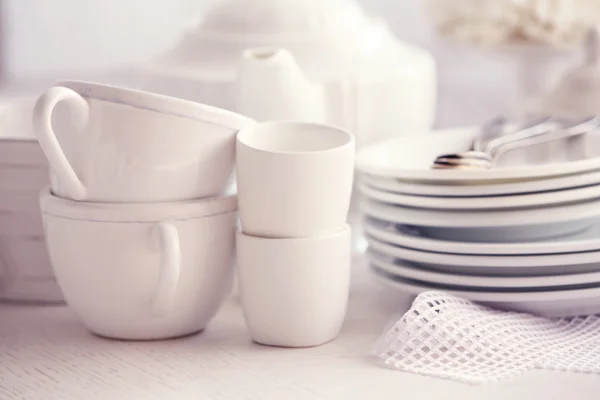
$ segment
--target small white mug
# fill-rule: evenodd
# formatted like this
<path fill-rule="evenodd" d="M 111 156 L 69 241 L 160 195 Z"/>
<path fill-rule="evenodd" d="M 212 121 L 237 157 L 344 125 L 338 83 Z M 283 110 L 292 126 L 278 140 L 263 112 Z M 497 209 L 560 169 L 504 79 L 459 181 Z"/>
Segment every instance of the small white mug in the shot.
<path fill-rule="evenodd" d="M 33 111 L 33 122 L 36 135 L 52 169 L 52 192 L 60 197 L 97 202 L 159 202 L 176 201 L 215 196 L 221 193 L 230 182 L 235 162 L 235 136 L 240 129 L 254 121 L 235 113 L 193 102 L 141 91 L 85 82 L 64 81 L 49 89 L 40 96 Z M 74 118 L 71 122 L 64 118 L 65 114 L 56 108 L 61 102 L 65 103 Z"/>
<path fill-rule="evenodd" d="M 169 203 L 113 204 L 78 202 L 55 197 L 47 190 L 41 194 L 40 202 L 43 214 L 46 239 L 51 262 L 61 289 L 69 306 L 73 308 L 88 329 L 98 335 L 105 337 L 134 340 L 164 339 L 191 334 L 203 330 L 216 313 L 230 292 L 233 278 L 236 214 L 236 196 L 227 196 L 202 200 Z"/>
<path fill-rule="evenodd" d="M 346 224 L 343 229 L 325 236 L 306 238 L 265 238 L 250 236 L 242 232 L 237 232 L 237 261 L 240 296 L 246 324 L 254 341 L 266 345 L 285 347 L 308 347 L 320 345 L 330 341 L 337 337 L 344 321 L 349 294 L 351 267 L 351 228 Z"/>
<path fill-rule="evenodd" d="M 246 127 L 238 133 L 236 149 L 236 168 L 241 226 L 245 233 L 256 236 L 271 237 L 308 237 L 323 234 L 341 229 L 346 224 L 352 190 L 355 147 L 354 137 L 342 129 L 318 124 L 281 121 L 261 123 Z"/>

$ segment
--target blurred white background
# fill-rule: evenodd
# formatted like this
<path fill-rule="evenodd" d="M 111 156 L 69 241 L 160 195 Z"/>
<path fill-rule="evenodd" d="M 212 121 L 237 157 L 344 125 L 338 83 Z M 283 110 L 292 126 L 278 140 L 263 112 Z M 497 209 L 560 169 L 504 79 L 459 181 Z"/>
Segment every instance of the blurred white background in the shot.
<path fill-rule="evenodd" d="M 217 0 L 2 0 L 2 78 L 5 85 L 40 78 L 53 79 L 116 69 L 149 61 L 176 43 L 183 33 L 200 23 L 204 10 Z M 432 51 L 438 62 L 439 84 L 439 100 L 438 127 L 478 123 L 494 114 L 504 107 L 514 89 L 512 67 L 509 59 L 473 50 L 467 46 L 450 43 L 435 36 L 423 7 L 423 0 L 359 0 L 367 10 L 384 16 L 392 28 L 402 40 L 422 46 Z"/>
<path fill-rule="evenodd" d="M 176 42 L 185 30 L 192 29 L 201 21 L 204 10 L 217 0 L 3 0 L 3 39 L 5 75 L 10 80 L 60 74 L 73 71 L 106 69 L 145 61 L 160 53 Z M 367 10 L 383 15 L 388 19 L 399 36 L 408 41 L 425 45 L 430 43 L 430 31 L 428 23 L 421 11 L 421 0 L 360 0 Z"/>
<path fill-rule="evenodd" d="M 3 0 L 3 42 L 4 77 L 14 80 L 50 75 L 59 75 L 73 71 L 92 70 L 101 70 L 145 61 L 174 43 L 182 32 L 200 21 L 203 10 L 211 4 L 209 0 L 10 0 Z"/>

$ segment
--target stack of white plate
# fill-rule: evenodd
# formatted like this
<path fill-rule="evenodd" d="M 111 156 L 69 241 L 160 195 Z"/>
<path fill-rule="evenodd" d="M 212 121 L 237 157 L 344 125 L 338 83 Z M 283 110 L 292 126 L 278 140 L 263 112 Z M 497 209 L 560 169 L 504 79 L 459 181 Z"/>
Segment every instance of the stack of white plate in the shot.
<path fill-rule="evenodd" d="M 516 151 L 499 166 L 489 170 L 435 170 L 430 167 L 436 156 L 468 149 L 476 133 L 477 129 L 457 129 L 433 134 L 401 137 L 363 149 L 357 157 L 364 218 L 364 233 L 369 245 L 367 256 L 375 276 L 386 284 L 414 294 L 429 290 L 440 290 L 501 308 L 555 317 L 600 313 L 600 133 L 591 132 L 582 138 L 548 146 Z"/>
<path fill-rule="evenodd" d="M 38 203 L 39 192 L 49 184 L 49 172 L 47 162 L 33 133 L 31 122 L 32 110 L 35 98 L 22 98 L 0 100 L 0 300 L 53 303 L 64 301 L 61 292 L 54 278 L 45 243 L 42 219 Z"/>

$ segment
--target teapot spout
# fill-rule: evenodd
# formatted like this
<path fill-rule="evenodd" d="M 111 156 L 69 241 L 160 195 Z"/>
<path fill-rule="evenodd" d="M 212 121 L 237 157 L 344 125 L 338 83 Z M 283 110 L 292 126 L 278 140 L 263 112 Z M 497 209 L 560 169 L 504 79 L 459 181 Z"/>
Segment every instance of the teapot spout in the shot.
<path fill-rule="evenodd" d="M 238 104 L 237 111 L 258 121 L 277 120 L 294 120 L 308 122 L 324 122 L 325 109 L 323 88 L 309 81 L 300 69 L 291 53 L 284 49 L 271 49 L 259 48 L 246 50 L 243 54 L 238 77 Z"/>

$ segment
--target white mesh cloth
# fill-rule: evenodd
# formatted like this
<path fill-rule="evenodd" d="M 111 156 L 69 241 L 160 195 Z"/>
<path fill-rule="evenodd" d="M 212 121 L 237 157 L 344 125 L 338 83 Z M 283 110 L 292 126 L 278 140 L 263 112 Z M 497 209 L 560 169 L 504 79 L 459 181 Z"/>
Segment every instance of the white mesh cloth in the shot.
<path fill-rule="evenodd" d="M 416 298 L 410 310 L 385 333 L 375 346 L 374 355 L 386 365 L 400 370 L 456 380 L 471 383 L 486 383 L 513 376 L 534 369 L 545 369 L 600 373 L 600 318 L 596 316 L 556 319 L 546 319 L 526 314 L 496 310 L 444 293 L 431 291 L 423 293 Z"/>

